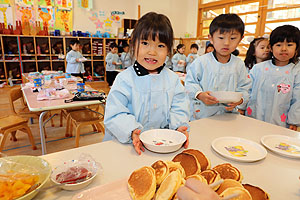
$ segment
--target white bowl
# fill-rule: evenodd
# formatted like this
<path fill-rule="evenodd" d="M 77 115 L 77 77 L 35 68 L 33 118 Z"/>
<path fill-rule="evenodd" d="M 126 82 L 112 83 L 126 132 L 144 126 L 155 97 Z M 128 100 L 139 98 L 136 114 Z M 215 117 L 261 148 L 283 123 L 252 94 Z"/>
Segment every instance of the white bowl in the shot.
<path fill-rule="evenodd" d="M 186 140 L 186 136 L 182 133 L 178 131 L 167 129 L 153 129 L 141 133 L 140 138 L 140 139 L 146 148 L 151 151 L 161 153 L 168 153 L 176 151 L 181 148 L 183 144 Z"/>
<path fill-rule="evenodd" d="M 29 156 L 21 155 L 19 156 L 11 156 L 0 158 L 0 164 L 1 168 L 0 172 L 3 173 L 4 171 L 11 170 L 16 172 L 29 173 L 37 174 L 39 175 L 39 179 L 37 183 L 38 184 L 40 184 L 36 189 L 16 199 L 19 200 L 29 200 L 33 198 L 44 185 L 47 181 L 48 180 L 51 173 L 51 167 L 49 163 L 45 160 L 39 157 L 35 156 Z"/>
<path fill-rule="evenodd" d="M 243 95 L 241 92 L 225 91 L 213 91 L 215 92 L 211 92 L 211 96 L 216 97 L 219 102 L 222 103 L 229 103 L 236 102 L 240 101 Z"/>
<path fill-rule="evenodd" d="M 63 164 L 56 167 L 53 170 L 50 178 L 53 183 L 60 185 L 59 187 L 60 187 L 65 190 L 69 190 L 72 191 L 81 189 L 89 185 L 96 176 L 99 168 L 100 167 L 97 163 L 93 161 L 89 163 L 81 163 L 77 160 L 68 160 L 70 161 L 65 161 Z M 75 166 L 80 166 L 86 168 L 90 173 L 91 171 L 91 177 L 81 182 L 70 184 L 72 183 L 64 183 L 62 184 L 58 182 L 57 183 L 56 176 L 59 174 L 68 170 L 68 168 L 73 167 L 77 167 Z"/>

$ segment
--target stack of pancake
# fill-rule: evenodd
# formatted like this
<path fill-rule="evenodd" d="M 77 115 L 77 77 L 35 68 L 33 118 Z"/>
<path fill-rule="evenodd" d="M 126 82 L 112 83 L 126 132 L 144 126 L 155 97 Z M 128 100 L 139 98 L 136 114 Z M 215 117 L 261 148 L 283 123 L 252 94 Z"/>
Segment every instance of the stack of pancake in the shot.
<path fill-rule="evenodd" d="M 159 160 L 153 163 L 151 167 L 146 166 L 134 171 L 128 180 L 128 186 L 129 192 L 133 200 L 149 200 L 154 199 L 159 200 L 176 199 L 176 193 L 179 187 L 184 184 L 186 179 L 190 178 L 194 178 L 206 184 L 211 184 L 216 182 L 221 179 L 225 181 L 220 185 L 218 185 L 213 188 L 222 198 L 232 194 L 237 193 L 241 194 L 235 199 L 242 200 L 269 200 L 269 195 L 264 191 L 258 187 L 247 184 L 242 185 L 241 182 L 243 178 L 242 174 L 240 170 L 228 163 L 218 165 L 211 169 L 211 165 L 209 160 L 201 151 L 193 149 L 187 149 L 175 156 L 172 161 L 165 161 Z"/>

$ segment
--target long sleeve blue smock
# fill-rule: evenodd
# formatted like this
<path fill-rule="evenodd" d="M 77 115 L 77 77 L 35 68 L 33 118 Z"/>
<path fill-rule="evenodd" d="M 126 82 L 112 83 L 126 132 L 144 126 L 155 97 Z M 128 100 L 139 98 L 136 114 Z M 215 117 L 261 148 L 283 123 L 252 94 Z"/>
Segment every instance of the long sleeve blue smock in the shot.
<path fill-rule="evenodd" d="M 237 57 L 233 55 L 231 55 L 229 62 L 224 64 L 217 61 L 213 54 L 214 53 L 208 53 L 197 58 L 191 65 L 186 77 L 185 82 L 185 87 L 188 94 L 190 98 L 191 104 L 191 120 L 209 117 L 217 114 L 221 114 L 226 112 L 225 105 L 220 103 L 212 105 L 207 105 L 195 97 L 201 92 L 210 91 L 228 91 L 243 92 L 243 103 L 237 107 L 244 110 L 249 99 L 249 92 L 251 85 L 251 81 L 250 77 L 247 72 L 246 68 L 243 61 Z"/>
<path fill-rule="evenodd" d="M 173 71 L 178 71 L 185 72 L 185 66 L 178 65 L 178 61 L 181 60 L 185 62 L 186 62 L 186 56 L 184 54 L 176 53 L 172 58 L 173 67 Z"/>
<path fill-rule="evenodd" d="M 165 67 L 162 70 L 159 74 L 150 74 L 142 76 L 137 75 L 132 66 L 131 66 L 117 76 L 113 85 L 108 95 L 107 100 L 104 119 L 105 129 L 105 134 L 104 141 L 110 140 L 115 138 L 122 143 L 132 143 L 131 137 L 132 131 L 136 129 L 141 129 L 141 132 L 152 129 L 169 128 L 174 130 L 181 126 L 185 126 L 189 127 L 189 100 L 179 79 L 178 75 Z"/>
<path fill-rule="evenodd" d="M 115 71 L 115 70 L 117 66 L 111 63 L 115 62 L 118 63 L 121 61 L 118 55 L 119 54 L 114 54 L 110 52 L 106 55 L 105 62 L 106 60 L 106 71 Z"/>
<path fill-rule="evenodd" d="M 120 58 L 122 62 L 122 66 L 124 70 L 125 69 L 132 65 L 132 60 L 129 53 L 123 52 L 121 54 L 121 58 Z"/>
<path fill-rule="evenodd" d="M 200 57 L 199 56 L 196 52 L 196 54 L 190 53 L 186 59 L 186 63 L 187 63 L 186 67 L 186 71 L 188 71 L 190 66 L 192 62 L 196 60 L 196 58 Z"/>
<path fill-rule="evenodd" d="M 250 75 L 253 82 L 249 100 L 246 111 L 246 115 L 260 120 L 281 126 L 286 127 L 289 125 L 287 124 L 293 125 L 300 126 L 300 63 L 297 65 L 291 63 L 285 66 L 277 66 L 273 64 L 271 60 L 270 60 L 257 64 L 250 70 Z"/>
<path fill-rule="evenodd" d="M 66 56 L 67 65 L 66 72 L 69 73 L 83 73 L 85 72 L 83 63 L 81 62 L 77 62 L 76 59 L 81 58 L 83 58 L 82 54 L 78 51 L 76 51 L 72 50 L 68 52 Z"/>

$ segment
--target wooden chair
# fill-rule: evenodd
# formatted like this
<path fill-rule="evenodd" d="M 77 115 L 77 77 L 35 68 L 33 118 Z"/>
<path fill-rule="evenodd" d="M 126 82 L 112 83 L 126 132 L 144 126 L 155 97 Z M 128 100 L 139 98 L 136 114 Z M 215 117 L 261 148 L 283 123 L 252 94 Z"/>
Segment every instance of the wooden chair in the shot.
<path fill-rule="evenodd" d="M 79 147 L 80 132 L 80 128 L 83 126 L 90 125 L 94 126 L 97 128 L 98 132 L 103 132 L 103 135 L 105 132 L 103 122 L 103 120 L 104 116 L 89 110 L 80 110 L 76 111 L 70 112 L 68 116 L 67 115 L 66 135 L 67 136 L 72 136 L 72 131 L 74 126 L 76 130 L 75 141 L 76 139 L 76 147 Z"/>
<path fill-rule="evenodd" d="M 35 150 L 37 149 L 35 145 L 34 139 L 31 131 L 29 127 L 28 126 L 28 120 L 18 116 L 14 115 L 10 115 L 10 116 L 0 118 L 0 152 L 3 150 L 6 139 L 9 133 L 13 133 L 16 134 L 16 131 L 19 130 L 24 132 L 28 134 L 29 139 L 32 146 L 32 149 Z"/>
<path fill-rule="evenodd" d="M 22 92 L 20 88 L 14 88 L 10 90 L 9 97 L 10 109 L 12 113 L 13 114 L 27 119 L 31 118 L 38 119 L 39 121 L 40 112 L 31 112 L 25 102 L 23 96 Z M 46 119 L 50 117 L 51 116 L 51 112 L 49 112 L 45 115 L 44 119 Z M 16 106 L 18 100 L 20 100 L 21 105 Z M 53 118 L 52 120 L 51 118 L 51 122 L 52 128 L 54 125 Z M 14 134 L 12 134 L 13 140 L 16 141 L 16 139 L 14 136 Z M 44 131 L 46 137 L 46 133 L 45 128 L 44 126 Z"/>

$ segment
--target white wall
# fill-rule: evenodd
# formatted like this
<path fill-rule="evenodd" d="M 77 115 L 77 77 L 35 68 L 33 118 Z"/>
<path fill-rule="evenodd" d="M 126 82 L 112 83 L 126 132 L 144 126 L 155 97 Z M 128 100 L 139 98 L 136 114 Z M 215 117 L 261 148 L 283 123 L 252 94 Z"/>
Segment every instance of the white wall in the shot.
<path fill-rule="evenodd" d="M 190 33 L 192 38 L 196 36 L 197 22 L 197 12 L 198 0 L 132 0 L 94 0 L 93 5 L 94 3 L 92 11 L 87 11 L 78 7 L 77 5 L 77 1 L 74 1 L 73 14 L 73 30 L 80 30 L 85 31 L 87 30 L 93 33 L 97 30 L 103 31 L 100 29 L 96 29 L 96 25 L 89 19 L 93 11 L 104 11 L 108 12 L 113 11 L 124 11 L 125 15 L 120 17 L 127 18 L 131 18 L 136 19 L 138 14 L 138 3 L 141 7 L 141 16 L 146 13 L 151 11 L 159 13 L 164 14 L 169 17 L 173 27 L 175 35 L 175 37 L 184 37 L 184 33 Z"/>

